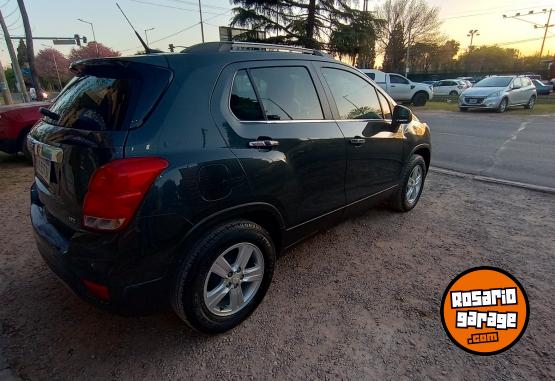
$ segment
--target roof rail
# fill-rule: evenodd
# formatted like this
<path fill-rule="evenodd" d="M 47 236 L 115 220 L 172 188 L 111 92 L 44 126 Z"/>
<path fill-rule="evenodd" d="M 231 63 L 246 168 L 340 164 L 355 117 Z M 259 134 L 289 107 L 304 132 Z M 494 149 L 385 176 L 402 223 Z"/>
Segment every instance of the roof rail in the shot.
<path fill-rule="evenodd" d="M 248 42 L 240 42 L 234 41 L 232 42 L 211 42 L 194 45 L 182 51 L 182 53 L 215 52 L 246 51 L 265 51 L 286 52 L 290 52 L 306 54 L 310 54 L 318 56 L 326 56 L 326 53 L 316 49 L 312 49 L 294 46 L 275 44 Z"/>

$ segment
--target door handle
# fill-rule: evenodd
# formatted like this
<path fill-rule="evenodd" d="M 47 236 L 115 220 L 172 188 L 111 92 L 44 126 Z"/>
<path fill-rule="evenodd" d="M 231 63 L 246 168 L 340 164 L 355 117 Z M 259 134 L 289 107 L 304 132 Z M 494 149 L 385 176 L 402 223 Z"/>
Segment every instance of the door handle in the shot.
<path fill-rule="evenodd" d="M 270 148 L 275 147 L 279 145 L 279 142 L 274 140 L 255 140 L 257 141 L 252 141 L 248 143 L 249 148 Z"/>
<path fill-rule="evenodd" d="M 359 146 L 365 143 L 367 141 L 363 138 L 352 138 L 351 140 L 350 138 L 350 143 L 354 145 Z"/>

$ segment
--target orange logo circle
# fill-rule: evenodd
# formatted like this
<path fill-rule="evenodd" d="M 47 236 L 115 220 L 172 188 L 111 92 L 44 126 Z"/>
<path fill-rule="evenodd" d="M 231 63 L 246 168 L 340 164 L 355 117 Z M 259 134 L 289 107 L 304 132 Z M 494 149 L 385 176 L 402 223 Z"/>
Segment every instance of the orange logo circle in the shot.
<path fill-rule="evenodd" d="M 493 355 L 507 350 L 519 340 L 525 332 L 529 318 L 529 306 L 527 296 L 522 286 L 515 277 L 503 270 L 492 267 L 476 267 L 468 270 L 460 274 L 449 284 L 443 296 L 441 306 L 441 315 L 443 326 L 448 336 L 457 346 L 470 353 L 481 355 Z"/>

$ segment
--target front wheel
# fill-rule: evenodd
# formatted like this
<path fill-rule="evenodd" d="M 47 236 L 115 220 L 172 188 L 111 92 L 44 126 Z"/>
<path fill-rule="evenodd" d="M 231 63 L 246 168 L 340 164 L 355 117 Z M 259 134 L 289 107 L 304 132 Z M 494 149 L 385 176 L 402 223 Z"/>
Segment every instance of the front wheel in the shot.
<path fill-rule="evenodd" d="M 503 113 L 507 110 L 508 102 L 507 98 L 503 98 L 500 103 L 496 111 L 499 113 Z"/>
<path fill-rule="evenodd" d="M 457 91 L 454 90 L 450 92 L 449 95 L 452 96 L 457 96 L 459 95 Z"/>
<path fill-rule="evenodd" d="M 426 175 L 427 173 L 426 164 L 422 156 L 415 154 L 414 153 L 405 167 L 401 176 L 401 182 L 399 187 L 391 197 L 391 207 L 398 212 L 407 212 L 414 208 L 418 202 L 422 192 Z"/>
<path fill-rule="evenodd" d="M 262 300 L 271 282 L 276 256 L 271 237 L 266 230 L 257 224 L 244 220 L 236 220 L 217 226 L 200 239 L 186 255 L 177 274 L 172 300 L 172 306 L 181 319 L 195 330 L 206 333 L 220 333 L 232 329 L 246 319 L 256 308 Z"/>
<path fill-rule="evenodd" d="M 536 101 L 536 96 L 532 95 L 529 100 L 527 104 L 524 106 L 526 110 L 527 109 L 533 109 L 535 105 Z"/>

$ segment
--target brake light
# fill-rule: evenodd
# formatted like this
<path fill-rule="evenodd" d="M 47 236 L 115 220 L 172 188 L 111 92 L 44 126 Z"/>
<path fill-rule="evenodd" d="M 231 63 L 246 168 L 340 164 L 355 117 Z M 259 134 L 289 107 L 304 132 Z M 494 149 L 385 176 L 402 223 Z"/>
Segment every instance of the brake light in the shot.
<path fill-rule="evenodd" d="M 151 157 L 115 160 L 97 169 L 93 174 L 89 183 L 89 188 L 84 200 L 83 211 L 83 226 L 88 229 L 106 231 L 115 231 L 123 229 L 130 221 L 156 177 L 169 165 L 165 159 Z"/>

